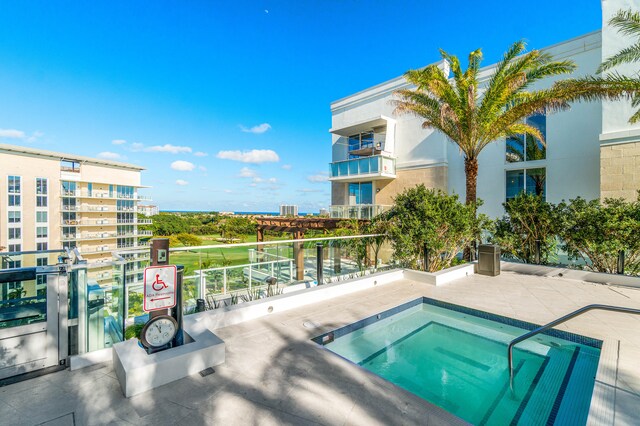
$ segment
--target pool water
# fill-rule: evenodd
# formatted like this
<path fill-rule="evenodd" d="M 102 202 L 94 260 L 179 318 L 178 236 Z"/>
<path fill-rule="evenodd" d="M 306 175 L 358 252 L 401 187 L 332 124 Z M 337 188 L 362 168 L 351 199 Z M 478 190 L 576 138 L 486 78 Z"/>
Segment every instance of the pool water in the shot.
<path fill-rule="evenodd" d="M 517 424 L 586 424 L 600 352 L 601 341 L 551 329 L 549 334 L 540 334 L 517 345 L 514 351 L 514 390 L 510 389 L 507 356 L 507 344 L 514 338 L 536 327 L 535 325 L 425 298 L 417 300 L 316 338 L 316 342 L 323 344 L 326 348 L 471 423 L 492 425 Z"/>

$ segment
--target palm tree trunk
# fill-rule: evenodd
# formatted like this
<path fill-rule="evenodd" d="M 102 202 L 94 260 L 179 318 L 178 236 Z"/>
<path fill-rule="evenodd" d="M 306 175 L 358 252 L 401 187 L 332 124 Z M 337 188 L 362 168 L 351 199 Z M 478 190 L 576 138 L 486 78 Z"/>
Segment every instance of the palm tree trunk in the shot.
<path fill-rule="evenodd" d="M 477 182 L 478 168 L 478 163 L 476 158 L 471 158 L 465 157 L 465 166 L 466 188 L 466 203 L 467 205 L 476 203 Z M 474 240 L 471 246 L 464 247 L 463 258 L 468 261 L 474 261 L 475 247 L 476 244 Z"/>
<path fill-rule="evenodd" d="M 465 158 L 465 166 L 466 188 L 466 204 L 476 203 L 477 180 L 478 172 L 478 163 L 476 158 Z"/>

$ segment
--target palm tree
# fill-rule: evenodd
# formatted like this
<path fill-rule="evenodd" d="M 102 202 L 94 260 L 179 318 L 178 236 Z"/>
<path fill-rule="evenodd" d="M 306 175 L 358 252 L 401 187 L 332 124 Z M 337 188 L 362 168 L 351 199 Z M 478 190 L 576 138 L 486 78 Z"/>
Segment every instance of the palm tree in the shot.
<path fill-rule="evenodd" d="M 601 73 L 610 70 L 618 65 L 627 63 L 640 62 L 640 13 L 630 10 L 621 10 L 608 21 L 610 25 L 618 28 L 618 32 L 636 39 L 634 44 L 623 49 L 614 55 L 606 59 L 600 66 L 598 72 Z"/>
<path fill-rule="evenodd" d="M 459 147 L 464 156 L 466 183 L 466 204 L 476 204 L 476 196 L 479 153 L 489 144 L 501 139 L 523 135 L 530 136 L 545 144 L 545 140 L 538 128 L 525 123 L 526 117 L 539 113 L 551 113 L 568 109 L 572 101 L 628 98 L 640 92 L 640 82 L 618 76 L 588 77 L 557 82 L 547 89 L 529 90 L 532 84 L 545 78 L 569 74 L 577 67 L 571 60 L 554 61 L 551 55 L 535 50 L 525 53 L 525 43 L 519 40 L 509 48 L 485 85 L 480 89 L 479 73 L 482 56 L 481 49 L 470 52 L 466 71 L 462 71 L 458 58 L 441 50 L 441 56 L 449 65 L 453 76 L 451 80 L 438 65 L 431 65 L 419 70 L 411 70 L 405 73 L 406 80 L 416 87 L 397 91 L 396 112 L 413 114 L 424 119 L 422 128 L 433 128 L 442 132 Z"/>
<path fill-rule="evenodd" d="M 615 67 L 622 64 L 640 62 L 640 13 L 630 10 L 621 10 L 614 16 L 610 19 L 609 24 L 614 27 L 617 27 L 620 33 L 634 38 L 634 43 L 606 59 L 599 67 L 598 72 L 603 73 L 611 70 Z M 640 109 L 632 115 L 628 122 L 635 123 L 640 121 Z M 632 107 L 640 106 L 640 97 L 634 97 L 632 101 Z"/>

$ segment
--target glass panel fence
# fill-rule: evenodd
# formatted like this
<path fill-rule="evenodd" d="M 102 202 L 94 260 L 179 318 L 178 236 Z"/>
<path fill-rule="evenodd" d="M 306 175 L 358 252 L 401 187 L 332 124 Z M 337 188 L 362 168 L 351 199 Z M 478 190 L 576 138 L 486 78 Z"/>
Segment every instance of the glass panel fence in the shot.
<path fill-rule="evenodd" d="M 189 314 L 196 310 L 197 299 L 204 299 L 206 309 L 216 309 L 318 285 L 318 244 L 322 244 L 322 283 L 334 282 L 385 266 L 384 262 L 373 262 L 374 242 L 378 237 L 359 236 L 355 238 L 350 237 L 276 241 L 260 244 L 248 243 L 217 246 L 171 249 L 170 262 L 184 265 L 183 293 L 185 313 Z"/>
<path fill-rule="evenodd" d="M 8 328 L 46 321 L 47 317 L 47 276 L 43 274 L 33 274 L 37 271 L 28 272 L 21 268 L 31 268 L 39 266 L 54 265 L 58 262 L 58 257 L 64 252 L 60 251 L 42 251 L 38 252 L 0 252 L 0 268 L 2 272 L 0 286 L 0 328 Z M 24 273 L 19 274 L 20 270 Z"/>

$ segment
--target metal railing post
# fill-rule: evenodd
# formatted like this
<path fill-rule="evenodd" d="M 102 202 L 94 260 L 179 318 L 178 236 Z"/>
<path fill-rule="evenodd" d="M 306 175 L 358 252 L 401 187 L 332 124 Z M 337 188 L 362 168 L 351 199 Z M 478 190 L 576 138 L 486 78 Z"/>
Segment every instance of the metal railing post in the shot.
<path fill-rule="evenodd" d="M 618 255 L 617 270 L 617 274 L 621 274 L 622 275 L 624 274 L 625 260 L 625 252 L 624 250 L 620 250 Z"/>
<path fill-rule="evenodd" d="M 427 245 L 426 242 L 423 246 L 423 259 L 424 271 L 428 272 L 429 270 L 429 250 Z"/>
<path fill-rule="evenodd" d="M 227 292 L 227 268 L 224 268 L 223 271 L 223 294 L 226 294 Z"/>
<path fill-rule="evenodd" d="M 321 243 L 317 243 L 316 245 L 317 271 L 317 282 L 320 286 L 323 282 L 323 244 Z"/>
<path fill-rule="evenodd" d="M 204 273 L 201 268 L 200 272 L 199 270 L 200 276 L 200 284 L 199 288 L 200 292 L 200 298 L 204 298 L 206 294 L 206 278 Z"/>

